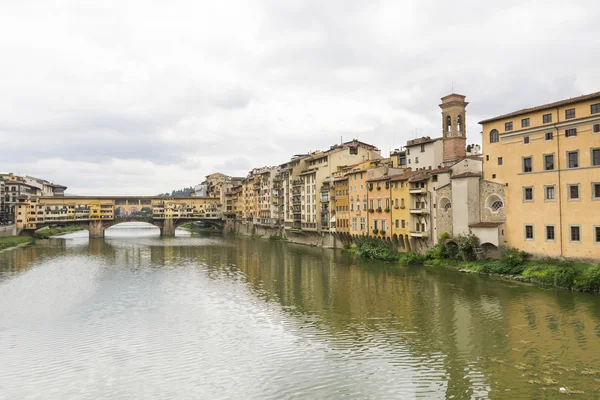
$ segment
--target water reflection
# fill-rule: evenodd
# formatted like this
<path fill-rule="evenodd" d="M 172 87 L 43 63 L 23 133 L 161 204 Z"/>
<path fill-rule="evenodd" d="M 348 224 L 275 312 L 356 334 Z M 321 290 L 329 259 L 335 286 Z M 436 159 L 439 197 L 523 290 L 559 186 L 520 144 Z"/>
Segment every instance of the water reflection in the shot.
<path fill-rule="evenodd" d="M 143 234 L 137 238 L 123 230 L 123 234 L 88 241 L 84 236 L 56 239 L 0 255 L 0 310 L 13 307 L 29 297 L 32 289 L 48 286 L 42 297 L 49 306 L 21 307 L 18 313 L 0 311 L 0 351 L 10 363 L 0 369 L 8 374 L 7 387 L 17 395 L 29 396 L 46 383 L 55 389 L 56 398 L 69 394 L 67 381 L 86 388 L 85 397 L 131 397 L 177 398 L 200 395 L 213 398 L 351 397 L 496 398 L 554 398 L 562 385 L 583 398 L 597 398 L 600 375 L 600 300 L 598 296 L 527 286 L 443 269 L 401 268 L 355 260 L 349 255 L 324 249 L 260 240 L 218 236 L 161 238 Z M 33 364 L 52 365 L 53 381 L 39 368 L 29 371 Z M 86 345 L 66 350 L 84 336 Z M 31 392 L 18 383 L 28 376 Z M 30 346 L 17 352 L 21 339 Z M 115 383 L 108 392 L 103 391 L 110 380 Z M 46 316 L 40 325 L 40 308 Z"/>

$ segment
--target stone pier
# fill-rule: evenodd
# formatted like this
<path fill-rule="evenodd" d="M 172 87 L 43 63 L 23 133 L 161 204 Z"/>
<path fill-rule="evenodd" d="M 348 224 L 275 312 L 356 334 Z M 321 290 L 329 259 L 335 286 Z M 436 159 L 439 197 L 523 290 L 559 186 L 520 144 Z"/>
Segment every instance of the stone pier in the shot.
<path fill-rule="evenodd" d="M 102 221 L 98 220 L 94 220 L 89 222 L 89 230 L 88 228 L 90 238 L 103 238 L 104 236 L 105 228 Z"/>
<path fill-rule="evenodd" d="M 171 237 L 175 236 L 175 225 L 173 220 L 171 219 L 164 219 L 162 225 L 161 232 L 161 236 L 166 237 Z"/>

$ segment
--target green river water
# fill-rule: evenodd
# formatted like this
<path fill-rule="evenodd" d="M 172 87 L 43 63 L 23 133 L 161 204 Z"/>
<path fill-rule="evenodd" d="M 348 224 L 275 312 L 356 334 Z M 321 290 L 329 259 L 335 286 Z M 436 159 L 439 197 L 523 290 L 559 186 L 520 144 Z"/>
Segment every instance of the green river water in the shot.
<path fill-rule="evenodd" d="M 342 252 L 266 240 L 210 235 L 191 236 L 179 230 L 176 238 L 159 238 L 157 230 L 134 224 L 110 228 L 105 239 L 88 239 L 85 231 L 0 253 L 0 399 L 334 399 L 338 398 L 359 399 L 463 399 L 480 398 L 505 399 L 600 398 L 600 296 L 510 282 L 442 268 L 409 267 L 359 260 Z"/>

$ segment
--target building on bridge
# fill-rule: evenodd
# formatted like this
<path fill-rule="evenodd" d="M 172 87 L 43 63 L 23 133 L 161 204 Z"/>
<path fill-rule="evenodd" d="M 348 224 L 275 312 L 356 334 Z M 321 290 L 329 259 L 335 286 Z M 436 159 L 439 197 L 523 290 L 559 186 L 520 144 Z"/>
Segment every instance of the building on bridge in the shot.
<path fill-rule="evenodd" d="M 42 179 L 29 176 L 18 176 L 11 173 L 0 175 L 0 193 L 2 198 L 0 201 L 0 222 L 15 221 L 15 217 L 16 207 L 20 199 L 27 199 L 33 196 L 53 196 L 60 197 L 64 196 L 64 191 L 66 190 L 66 186 L 54 184 Z"/>
<path fill-rule="evenodd" d="M 161 234 L 165 236 L 172 236 L 179 225 L 187 222 L 198 221 L 213 222 L 222 220 L 222 216 L 219 199 L 206 197 L 178 197 L 174 198 L 160 197 L 140 197 L 126 196 L 104 197 L 36 197 L 20 196 L 16 208 L 16 223 L 18 231 L 34 231 L 40 228 L 51 225 L 71 225 L 84 227 L 89 230 L 91 237 L 104 237 L 104 229 L 122 222 L 137 221 L 147 222 L 157 226 L 161 229 Z"/>

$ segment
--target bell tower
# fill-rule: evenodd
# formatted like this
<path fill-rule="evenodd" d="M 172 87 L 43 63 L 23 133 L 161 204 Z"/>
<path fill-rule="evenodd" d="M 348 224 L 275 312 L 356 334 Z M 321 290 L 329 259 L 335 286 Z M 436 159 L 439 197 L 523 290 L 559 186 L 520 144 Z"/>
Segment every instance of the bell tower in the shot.
<path fill-rule="evenodd" d="M 462 158 L 466 156 L 466 107 L 469 103 L 465 101 L 466 96 L 453 93 L 441 98 L 442 102 L 439 106 L 442 110 L 442 125 L 443 147 L 443 155 L 444 165 L 450 165 Z"/>

